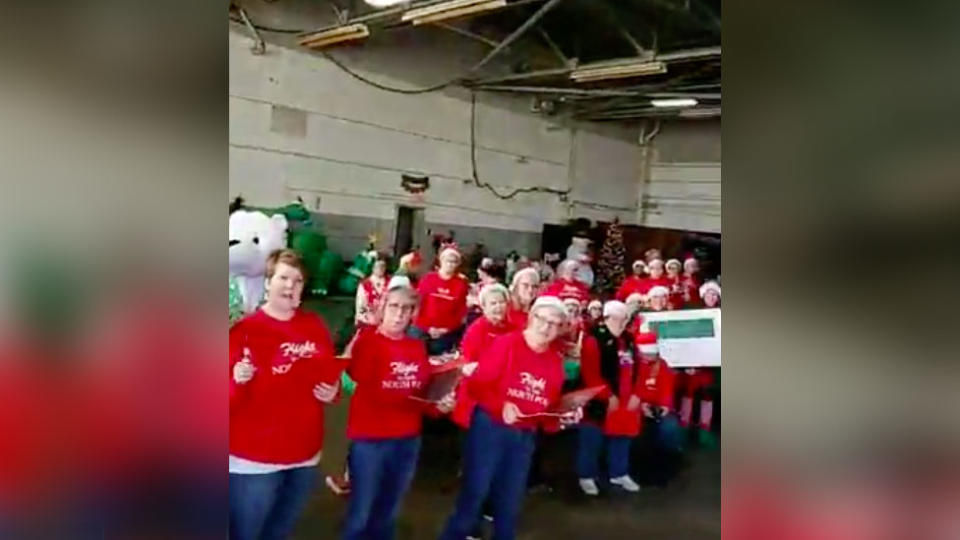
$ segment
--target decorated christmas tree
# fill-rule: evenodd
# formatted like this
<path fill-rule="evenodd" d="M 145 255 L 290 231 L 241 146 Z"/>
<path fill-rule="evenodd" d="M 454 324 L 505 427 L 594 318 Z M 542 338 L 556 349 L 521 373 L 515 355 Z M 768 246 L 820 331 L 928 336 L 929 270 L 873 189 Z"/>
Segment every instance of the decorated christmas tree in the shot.
<path fill-rule="evenodd" d="M 623 240 L 623 233 L 617 218 L 607 228 L 605 239 L 599 255 L 597 278 L 597 290 L 601 293 L 612 293 L 618 288 L 625 277 L 624 267 L 626 251 Z"/>

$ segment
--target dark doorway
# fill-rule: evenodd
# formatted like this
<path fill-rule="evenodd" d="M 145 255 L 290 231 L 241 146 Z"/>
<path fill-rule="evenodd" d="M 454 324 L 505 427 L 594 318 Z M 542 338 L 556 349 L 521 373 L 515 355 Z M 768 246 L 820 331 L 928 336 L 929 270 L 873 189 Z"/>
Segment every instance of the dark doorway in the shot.
<path fill-rule="evenodd" d="M 410 251 L 413 246 L 414 228 L 414 221 L 415 213 L 418 209 L 410 207 L 399 206 L 397 216 L 395 238 L 395 253 L 398 257 Z"/>

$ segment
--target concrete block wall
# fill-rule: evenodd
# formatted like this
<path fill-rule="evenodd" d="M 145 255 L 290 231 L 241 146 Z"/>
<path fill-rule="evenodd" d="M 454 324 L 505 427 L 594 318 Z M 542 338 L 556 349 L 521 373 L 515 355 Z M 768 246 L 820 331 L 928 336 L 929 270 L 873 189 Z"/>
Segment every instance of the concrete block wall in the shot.
<path fill-rule="evenodd" d="M 641 152 L 646 165 L 643 169 L 641 184 L 641 200 L 645 202 L 639 212 L 638 224 L 650 227 L 721 233 L 721 148 L 720 125 L 719 121 L 676 121 L 663 123 L 659 132 Z"/>
<path fill-rule="evenodd" d="M 377 233 L 382 248 L 392 246 L 397 207 L 403 205 L 424 208 L 425 227 L 443 231 L 453 228 L 461 242 L 482 241 L 497 256 L 514 249 L 536 255 L 542 225 L 579 217 L 609 220 L 616 214 L 626 223 L 637 223 L 640 195 L 640 155 L 635 128 L 603 125 L 564 125 L 528 111 L 529 99 L 479 94 L 476 109 L 476 160 L 480 179 L 503 193 L 519 187 L 545 186 L 572 190 L 566 202 L 550 194 L 521 194 L 506 201 L 473 184 L 470 143 L 471 107 L 469 93 L 457 88 L 420 95 L 391 94 L 357 81 L 318 54 L 271 44 L 263 57 L 250 54 L 248 36 L 232 29 L 229 33 L 230 197 L 240 195 L 255 205 L 282 205 L 300 195 L 326 226 L 331 247 L 348 258 L 364 245 L 368 234 Z M 407 87 L 439 80 L 430 51 L 446 51 L 439 63 L 453 65 L 448 52 L 462 47 L 463 38 L 451 35 L 451 43 L 438 49 L 437 41 L 429 42 L 429 50 L 419 50 L 417 43 L 405 42 L 403 49 L 386 45 L 336 53 L 358 72 L 383 83 Z M 400 188 L 402 173 L 430 176 L 431 186 L 421 199 Z"/>

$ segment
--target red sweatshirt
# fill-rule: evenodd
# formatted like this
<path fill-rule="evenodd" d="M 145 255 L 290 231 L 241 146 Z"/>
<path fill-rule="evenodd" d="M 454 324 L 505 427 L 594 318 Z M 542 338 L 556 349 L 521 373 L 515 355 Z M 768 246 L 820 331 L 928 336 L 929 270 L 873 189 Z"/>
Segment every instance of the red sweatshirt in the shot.
<path fill-rule="evenodd" d="M 469 287 L 467 280 L 460 274 L 454 276 L 449 279 L 443 279 L 438 272 L 431 272 L 422 278 L 418 286 L 418 291 L 420 295 L 420 306 L 416 321 L 416 326 L 425 331 L 432 327 L 454 330 L 461 325 L 466 314 L 466 299 Z"/>
<path fill-rule="evenodd" d="M 301 462 L 311 458 L 321 450 L 323 441 L 324 405 L 313 396 L 314 387 L 321 382 L 332 384 L 339 380 L 341 367 L 334 357 L 334 349 L 327 327 L 317 315 L 299 309 L 290 321 L 280 321 L 259 310 L 237 322 L 229 331 L 230 415 L 229 451 L 231 455 L 263 463 L 284 464 Z M 256 368 L 251 380 L 242 385 L 233 380 L 233 366 L 246 356 Z"/>
<path fill-rule="evenodd" d="M 507 317 L 506 317 L 511 326 L 518 330 L 522 330 L 526 328 L 528 320 L 528 313 L 529 312 L 514 308 L 512 301 L 508 306 Z"/>
<path fill-rule="evenodd" d="M 636 392 L 641 398 L 643 402 L 655 406 L 661 406 L 673 409 L 675 372 L 661 358 L 652 361 L 641 360 L 640 370 L 637 385 Z"/>
<path fill-rule="evenodd" d="M 615 389 L 611 388 L 607 381 L 601 374 L 601 362 L 599 346 L 595 337 L 591 335 L 584 338 L 581 360 L 581 376 L 586 387 L 605 386 L 604 390 L 594 399 L 608 401 L 610 397 L 616 395 L 620 404 L 615 411 L 608 412 L 604 426 L 605 434 L 612 435 L 636 436 L 640 430 L 641 407 L 634 411 L 627 410 L 628 401 L 632 395 L 638 395 L 639 366 L 634 362 L 631 352 L 635 346 L 631 339 L 629 343 L 623 335 L 617 339 L 621 358 L 618 377 L 619 387 Z"/>
<path fill-rule="evenodd" d="M 502 414 L 504 403 L 510 400 L 525 414 L 532 414 L 545 411 L 561 397 L 564 374 L 561 355 L 552 347 L 543 352 L 534 352 L 526 343 L 522 331 L 515 331 L 499 337 L 481 354 L 477 370 L 468 380 L 468 392 L 496 422 L 503 423 Z M 520 418 L 511 427 L 533 431 L 538 425 L 550 430 L 557 429 L 557 417 Z"/>
<path fill-rule="evenodd" d="M 350 401 L 346 435 L 350 439 L 389 439 L 415 436 L 420 434 L 423 414 L 430 405 L 410 398 L 421 390 L 429 378 L 430 368 L 424 342 L 408 336 L 395 340 L 369 328 L 359 334 L 352 350 L 349 374 L 357 383 L 356 390 Z"/>
<path fill-rule="evenodd" d="M 672 280 L 664 275 L 659 278 L 646 277 L 641 279 L 636 292 L 646 295 L 650 289 L 656 286 L 662 286 L 670 290 L 673 284 Z"/>
<path fill-rule="evenodd" d="M 499 325 L 494 325 L 484 317 L 480 317 L 467 328 L 461 343 L 461 356 L 465 358 L 467 362 L 477 362 L 480 356 L 496 338 L 513 330 L 513 326 L 506 322 Z M 457 388 L 457 399 L 455 408 L 451 415 L 452 420 L 463 428 L 469 428 L 471 416 L 476 403 L 470 396 L 466 389 L 467 385 L 465 381 Z"/>
<path fill-rule="evenodd" d="M 563 300 L 569 298 L 575 298 L 579 301 L 584 304 L 588 302 L 590 296 L 588 286 L 577 280 L 567 280 L 558 278 L 547 286 L 540 296 L 555 296 Z"/>
<path fill-rule="evenodd" d="M 644 283 L 645 278 L 635 275 L 633 275 L 625 279 L 616 293 L 615 298 L 620 301 L 625 302 L 630 295 L 636 292 L 640 292 L 641 285 Z"/>

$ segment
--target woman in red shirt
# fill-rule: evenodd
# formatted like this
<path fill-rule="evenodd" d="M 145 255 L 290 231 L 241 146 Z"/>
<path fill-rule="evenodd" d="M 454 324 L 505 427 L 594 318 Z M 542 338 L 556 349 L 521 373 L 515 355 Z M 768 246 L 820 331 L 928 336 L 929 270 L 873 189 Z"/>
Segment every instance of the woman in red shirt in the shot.
<path fill-rule="evenodd" d="M 348 459 L 351 476 L 351 495 L 343 532 L 344 540 L 392 537 L 394 523 L 402 496 L 407 491 L 414 476 L 421 443 L 422 416 L 425 412 L 446 413 L 453 408 L 453 395 L 447 396 L 435 406 L 414 398 L 428 381 L 430 366 L 423 342 L 405 334 L 417 305 L 417 293 L 407 286 L 398 286 L 386 291 L 382 308 L 381 322 L 377 328 L 364 330 L 358 336 L 352 347 L 349 373 L 358 383 L 350 404 L 346 434 L 351 442 Z"/>
<path fill-rule="evenodd" d="M 678 385 L 682 394 L 680 406 L 680 424 L 684 429 L 691 426 L 694 402 L 696 397 L 700 395 L 700 408 L 699 421 L 697 427 L 697 437 L 701 445 L 709 448 L 715 446 L 716 442 L 711 432 L 713 403 L 713 396 L 710 389 L 715 383 L 714 369 L 702 368 L 685 368 L 678 377 Z M 699 290 L 705 308 L 719 308 L 720 298 L 720 286 L 714 281 L 708 281 Z"/>
<path fill-rule="evenodd" d="M 451 351 L 459 343 L 463 330 L 463 324 L 467 309 L 466 302 L 469 286 L 466 278 L 457 272 L 461 262 L 461 255 L 454 246 L 446 246 L 439 254 L 439 267 L 437 271 L 430 272 L 421 279 L 417 287 L 420 297 L 420 305 L 413 331 L 419 337 L 425 340 L 429 355 L 438 355 Z"/>
<path fill-rule="evenodd" d="M 587 496 L 596 496 L 600 494 L 596 481 L 599 474 L 598 462 L 601 448 L 606 444 L 609 483 L 629 492 L 638 492 L 640 487 L 629 474 L 629 456 L 632 439 L 640 432 L 641 399 L 639 393 L 639 365 L 633 336 L 625 330 L 630 316 L 626 305 L 615 300 L 604 304 L 604 322 L 596 327 L 584 341 L 582 359 L 582 387 L 604 386 L 604 390 L 585 407 L 587 421 L 580 426 L 578 435 L 577 466 L 580 488 Z"/>
<path fill-rule="evenodd" d="M 625 279 L 615 294 L 615 300 L 624 301 L 633 293 L 638 292 L 643 284 L 647 271 L 647 267 L 643 260 L 637 260 L 633 261 L 632 268 L 633 274 Z"/>
<path fill-rule="evenodd" d="M 684 260 L 683 267 L 683 274 L 680 279 L 682 289 L 683 301 L 683 307 L 694 306 L 699 305 L 701 298 L 699 294 L 699 290 L 701 285 L 700 280 L 697 276 L 699 269 L 699 264 L 697 259 L 691 255 Z"/>
<path fill-rule="evenodd" d="M 516 272 L 512 278 L 510 290 L 511 295 L 507 313 L 507 320 L 514 327 L 518 329 L 525 329 L 527 325 L 528 312 L 537 295 L 540 282 L 539 272 L 534 267 L 527 267 Z"/>
<path fill-rule="evenodd" d="M 323 439 L 324 405 L 333 401 L 338 393 L 341 369 L 334 357 L 334 348 L 327 328 L 319 317 L 300 308 L 305 273 L 303 264 L 297 252 L 286 249 L 273 252 L 267 260 L 266 301 L 261 308 L 236 323 L 229 332 L 230 395 L 229 478 L 230 514 L 230 539 L 285 538 L 290 534 L 309 496 L 320 458 Z"/>
<path fill-rule="evenodd" d="M 672 309 L 682 309 L 684 305 L 683 298 L 683 294 L 681 286 L 681 277 L 682 263 L 677 259 L 670 259 L 665 263 L 667 286 L 670 291 L 669 302 Z"/>
<path fill-rule="evenodd" d="M 499 337 L 481 354 L 478 367 L 468 381 L 468 394 L 479 403 L 474 411 L 464 448 L 464 477 L 454 512 L 450 517 L 441 536 L 441 540 L 463 540 L 479 520 L 482 506 L 488 495 L 492 496 L 495 538 L 499 540 L 514 539 L 516 522 L 525 489 L 538 426 L 556 430 L 561 426 L 579 421 L 578 411 L 561 416 L 559 426 L 556 416 L 541 416 L 559 400 L 564 376 L 560 354 L 553 344 L 567 320 L 562 302 L 555 297 L 539 297 L 531 308 L 526 330 L 512 332 Z"/>

